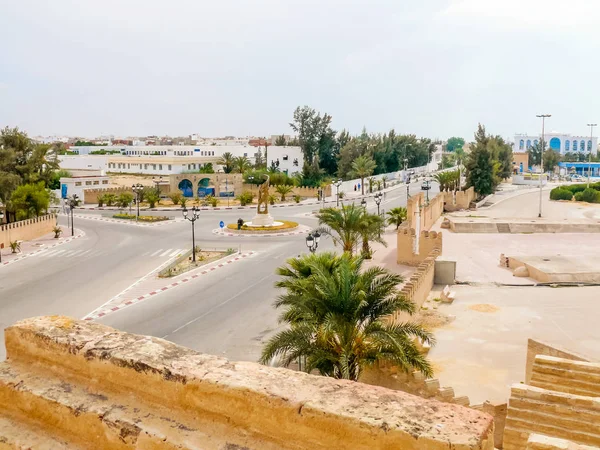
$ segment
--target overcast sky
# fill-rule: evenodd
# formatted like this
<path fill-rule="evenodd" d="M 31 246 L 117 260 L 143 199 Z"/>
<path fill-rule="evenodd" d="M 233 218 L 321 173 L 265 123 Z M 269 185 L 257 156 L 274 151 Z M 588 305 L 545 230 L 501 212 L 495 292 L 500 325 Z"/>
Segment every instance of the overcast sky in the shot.
<path fill-rule="evenodd" d="M 599 82 L 600 4 L 597 0 L 300 0 L 101 0 L 0 0 L 0 126 L 18 126 L 34 135 L 185 135 L 199 132 L 202 136 L 290 134 L 289 122 L 296 106 L 304 104 L 333 115 L 334 128 L 359 133 L 364 125 L 368 131 L 383 132 L 393 127 L 399 132 L 444 139 L 455 134 L 471 140 L 478 122 L 484 123 L 490 133 L 512 136 L 515 132 L 540 132 L 538 113 L 552 113 L 546 128 L 575 134 L 588 133 L 587 122 L 600 122 Z"/>

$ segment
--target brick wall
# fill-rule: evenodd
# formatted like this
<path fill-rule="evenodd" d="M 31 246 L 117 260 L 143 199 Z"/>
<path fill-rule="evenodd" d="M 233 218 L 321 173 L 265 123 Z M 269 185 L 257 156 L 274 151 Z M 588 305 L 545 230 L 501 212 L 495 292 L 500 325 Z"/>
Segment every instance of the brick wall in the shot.
<path fill-rule="evenodd" d="M 530 384 L 534 361 L 537 355 L 551 356 L 570 360 L 581 361 L 589 361 L 589 359 L 583 356 L 537 340 L 532 339 L 528 339 L 527 349 L 526 366 L 525 383 Z"/>
<path fill-rule="evenodd" d="M 0 225 L 0 244 L 4 244 L 4 248 L 8 248 L 11 241 L 26 241 L 38 238 L 51 232 L 57 222 L 56 215 L 52 214 L 48 214 L 34 218 L 2 225 Z"/>
<path fill-rule="evenodd" d="M 398 391 L 247 362 L 230 362 L 223 358 L 199 353 L 158 338 L 123 333 L 101 324 L 56 316 L 24 320 L 5 330 L 7 360 L 0 364 L 0 442 L 11 448 L 36 448 L 34 438 L 43 436 L 47 448 L 139 449 L 187 449 L 198 448 L 264 450 L 286 449 L 421 450 L 493 450 L 493 421 L 489 415 L 466 407 L 429 400 Z"/>

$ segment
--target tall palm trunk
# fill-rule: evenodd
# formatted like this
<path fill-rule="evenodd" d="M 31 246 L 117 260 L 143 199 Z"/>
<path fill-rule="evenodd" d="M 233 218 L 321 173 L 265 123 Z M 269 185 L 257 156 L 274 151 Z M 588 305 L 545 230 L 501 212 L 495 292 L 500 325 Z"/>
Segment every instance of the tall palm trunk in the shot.
<path fill-rule="evenodd" d="M 365 178 L 361 177 L 361 190 L 363 197 L 364 195 L 364 179 Z"/>

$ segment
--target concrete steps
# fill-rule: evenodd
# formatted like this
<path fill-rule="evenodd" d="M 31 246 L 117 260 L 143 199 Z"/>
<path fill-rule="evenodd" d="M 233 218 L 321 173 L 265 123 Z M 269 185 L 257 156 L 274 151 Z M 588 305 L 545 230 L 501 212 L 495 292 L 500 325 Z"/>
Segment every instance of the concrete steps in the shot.
<path fill-rule="evenodd" d="M 3 416 L 3 412 L 0 412 L 0 450 L 62 450 L 78 450 L 83 448 L 63 440 L 56 439 L 52 436 L 34 427 L 27 426 L 21 421 L 16 421 L 10 418 Z"/>

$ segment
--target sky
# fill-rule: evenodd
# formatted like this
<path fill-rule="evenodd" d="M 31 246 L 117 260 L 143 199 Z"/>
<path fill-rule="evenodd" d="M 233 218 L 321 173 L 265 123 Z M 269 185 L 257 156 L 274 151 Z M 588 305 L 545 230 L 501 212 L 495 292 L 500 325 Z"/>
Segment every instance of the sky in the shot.
<path fill-rule="evenodd" d="M 200 134 L 204 137 L 287 134 L 294 109 L 302 104 L 333 115 L 333 128 L 359 134 L 364 126 L 371 133 L 391 130 L 442 139 L 458 135 L 470 141 L 480 121 L 490 133 L 510 137 L 517 133 L 537 133 L 542 127 L 535 114 L 553 114 L 547 121 L 547 130 L 586 135 L 588 122 L 600 122 L 600 98 L 596 92 L 600 76 L 600 2 L 589 0 L 344 0 L 83 0 L 0 0 L 0 126 L 18 126 L 32 135 L 116 136 Z"/>

